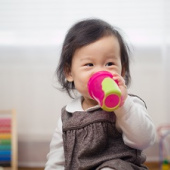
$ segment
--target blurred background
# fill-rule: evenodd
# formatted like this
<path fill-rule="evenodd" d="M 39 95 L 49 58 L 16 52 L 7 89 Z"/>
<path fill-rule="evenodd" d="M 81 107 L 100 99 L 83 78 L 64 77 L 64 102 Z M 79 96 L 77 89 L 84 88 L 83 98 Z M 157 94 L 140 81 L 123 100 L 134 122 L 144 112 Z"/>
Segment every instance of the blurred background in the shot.
<path fill-rule="evenodd" d="M 71 100 L 66 94 L 56 89 L 57 84 L 55 74 L 55 70 L 57 66 L 63 40 L 68 29 L 77 21 L 87 18 L 100 18 L 121 29 L 124 36 L 132 48 L 133 55 L 131 59 L 131 65 L 132 83 L 129 90 L 132 93 L 140 96 L 146 103 L 150 114 L 157 128 L 163 125 L 170 124 L 169 114 L 170 106 L 169 102 L 170 100 L 170 55 L 170 0 L 102 0 L 54 0 L 0 0 L 0 109 L 16 109 L 17 116 L 18 142 L 18 160 L 19 166 L 36 167 L 44 167 L 46 160 L 46 155 L 49 150 L 49 144 L 56 125 L 61 108 Z M 147 157 L 147 161 L 159 161 L 158 140 L 156 144 L 150 148 L 146 150 Z"/>

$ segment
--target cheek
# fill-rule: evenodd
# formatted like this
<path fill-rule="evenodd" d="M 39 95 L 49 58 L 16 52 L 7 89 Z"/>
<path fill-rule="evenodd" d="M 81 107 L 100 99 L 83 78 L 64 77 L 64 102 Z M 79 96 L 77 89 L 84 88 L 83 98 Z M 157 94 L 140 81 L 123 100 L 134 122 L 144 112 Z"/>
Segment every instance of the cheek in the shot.
<path fill-rule="evenodd" d="M 84 77 L 80 75 L 76 75 L 74 78 L 74 82 L 76 86 L 77 85 L 78 86 L 79 84 L 79 86 L 82 85 L 85 83 L 85 78 Z"/>
<path fill-rule="evenodd" d="M 88 82 L 88 78 L 86 77 L 82 77 L 84 76 L 80 77 L 76 79 L 75 79 L 74 83 L 77 90 L 81 93 L 83 93 L 88 90 L 87 87 Z"/>
<path fill-rule="evenodd" d="M 121 63 L 120 63 L 118 67 L 118 72 L 121 76 L 123 72 L 123 69 Z"/>

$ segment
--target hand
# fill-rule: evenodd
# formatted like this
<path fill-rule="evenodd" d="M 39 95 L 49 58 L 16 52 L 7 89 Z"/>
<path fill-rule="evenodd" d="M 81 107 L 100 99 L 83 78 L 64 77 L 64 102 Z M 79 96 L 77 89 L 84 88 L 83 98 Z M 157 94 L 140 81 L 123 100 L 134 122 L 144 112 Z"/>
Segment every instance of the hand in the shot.
<path fill-rule="evenodd" d="M 119 87 L 121 91 L 121 102 L 120 107 L 123 106 L 124 103 L 128 95 L 127 88 L 127 86 L 126 86 L 124 78 L 118 74 L 113 74 L 113 79 L 117 82 Z"/>

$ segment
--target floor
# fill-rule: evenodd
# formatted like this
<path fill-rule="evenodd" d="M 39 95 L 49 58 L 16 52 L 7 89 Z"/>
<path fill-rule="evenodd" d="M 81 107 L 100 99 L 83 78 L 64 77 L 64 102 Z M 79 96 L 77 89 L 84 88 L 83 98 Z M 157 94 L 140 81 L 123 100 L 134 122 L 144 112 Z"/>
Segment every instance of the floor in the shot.
<path fill-rule="evenodd" d="M 146 167 L 147 166 L 149 170 L 159 170 L 159 163 L 155 162 L 149 162 L 151 163 L 146 163 Z M 17 169 L 19 170 L 44 170 L 44 168 L 27 168 L 22 167 L 22 168 Z"/>
<path fill-rule="evenodd" d="M 146 163 L 146 167 L 147 166 L 149 170 L 160 170 L 159 167 L 159 163 L 155 162 L 148 162 L 150 163 Z M 44 168 L 33 168 L 23 167 L 19 167 L 18 170 L 44 170 Z M 9 170 L 9 168 L 7 169 L 5 168 L 4 170 Z"/>
<path fill-rule="evenodd" d="M 158 162 L 148 162 L 150 163 L 145 163 L 145 164 L 148 168 L 150 170 L 160 170 L 159 166 L 160 166 Z"/>

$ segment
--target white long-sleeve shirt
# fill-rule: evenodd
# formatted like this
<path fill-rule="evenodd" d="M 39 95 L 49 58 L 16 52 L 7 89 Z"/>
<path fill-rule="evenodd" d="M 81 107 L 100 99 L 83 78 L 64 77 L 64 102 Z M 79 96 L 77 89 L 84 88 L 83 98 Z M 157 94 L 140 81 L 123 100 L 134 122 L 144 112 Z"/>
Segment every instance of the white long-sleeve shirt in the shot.
<path fill-rule="evenodd" d="M 123 137 L 124 143 L 130 147 L 135 148 L 141 150 L 145 149 L 153 144 L 156 138 L 156 132 L 155 127 L 148 113 L 147 112 L 145 105 L 143 101 L 137 97 L 133 96 L 128 96 L 123 106 L 114 111 L 114 112 L 116 116 L 116 128 L 121 132 Z M 65 162 L 63 145 L 62 132 L 62 125 L 61 116 L 58 121 L 57 127 L 53 135 L 52 142 L 51 140 L 50 147 L 50 151 L 47 156 L 48 161 L 47 161 L 46 165 L 45 170 L 54 170 L 58 169 L 60 170 L 64 170 L 64 162 Z M 84 111 L 81 104 L 82 102 L 82 97 L 78 97 L 66 106 L 66 110 L 69 112 L 73 113 L 76 111 Z M 93 107 L 88 109 L 89 110 L 94 110 L 99 108 L 101 106 L 97 106 Z"/>

